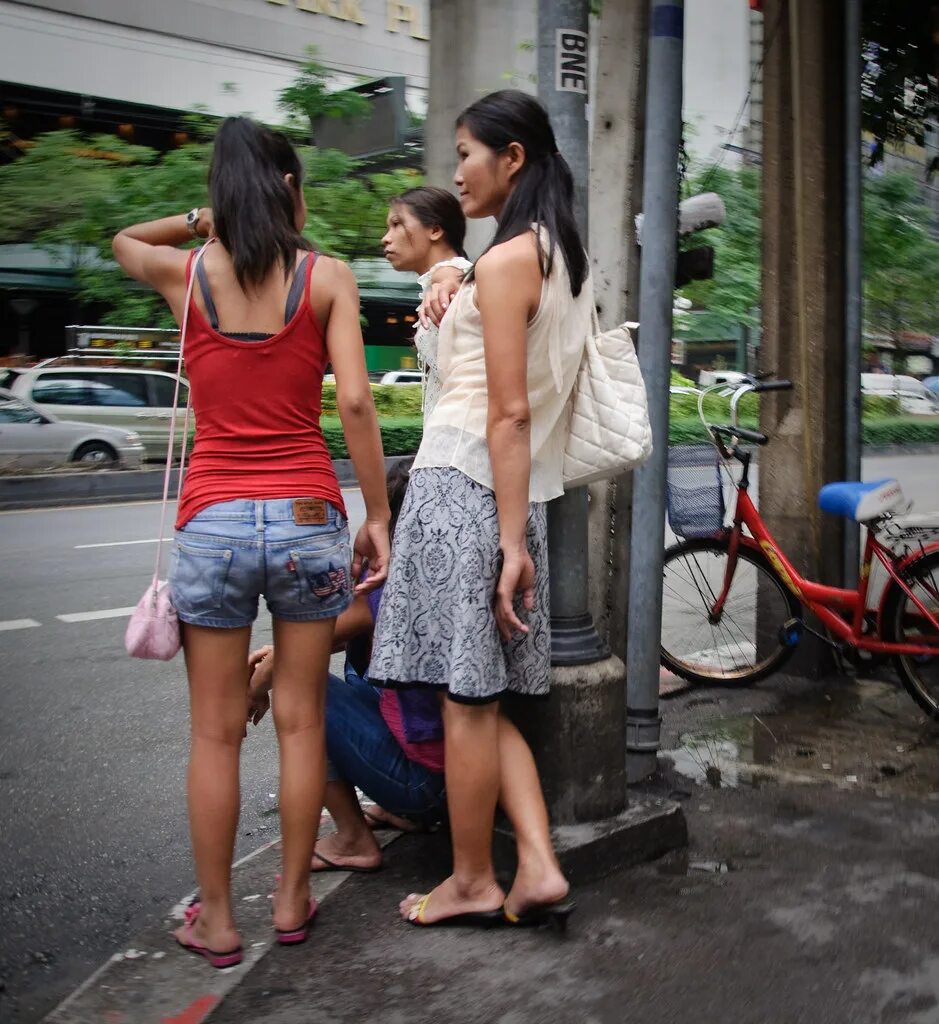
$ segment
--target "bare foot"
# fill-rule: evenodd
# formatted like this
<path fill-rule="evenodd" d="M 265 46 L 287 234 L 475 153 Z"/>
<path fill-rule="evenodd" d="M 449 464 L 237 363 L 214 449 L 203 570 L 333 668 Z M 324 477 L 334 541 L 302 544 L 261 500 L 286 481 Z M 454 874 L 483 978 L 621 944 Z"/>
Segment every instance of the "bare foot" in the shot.
<path fill-rule="evenodd" d="M 308 887 L 288 894 L 278 887 L 273 896 L 273 926 L 278 931 L 286 932 L 293 931 L 302 927 L 310 916 L 310 896 Z"/>
<path fill-rule="evenodd" d="M 377 805 L 374 805 L 362 811 L 372 829 L 384 829 L 391 828 L 407 833 L 415 832 L 420 828 L 419 824 L 409 819 L 397 816 Z"/>
<path fill-rule="evenodd" d="M 370 831 L 365 830 L 362 835 L 350 839 L 340 832 L 325 837 L 317 842 L 311 865 L 311 872 L 346 868 L 362 871 L 374 870 L 381 866 L 382 860 L 381 850 Z"/>
<path fill-rule="evenodd" d="M 510 892 L 505 901 L 505 909 L 510 913 L 519 915 L 533 906 L 550 904 L 563 901 L 568 894 L 570 886 L 558 866 L 532 868 L 519 867 Z"/>
<path fill-rule="evenodd" d="M 488 912 L 500 909 L 505 901 L 505 894 L 499 885 L 493 880 L 470 886 L 460 886 L 454 877 L 450 876 L 433 890 L 424 905 L 422 920 L 424 924 L 431 924 L 459 914 L 475 912 Z M 414 920 L 419 912 L 419 905 L 423 897 L 419 894 L 411 894 L 399 903 L 400 915 L 406 920 Z"/>
<path fill-rule="evenodd" d="M 194 943 L 216 953 L 223 954 L 235 951 L 241 947 L 241 940 L 237 929 L 230 923 L 214 925 L 210 916 L 200 910 L 194 914 L 190 913 L 187 923 L 175 930 L 174 935 L 182 945 L 189 946 Z"/>

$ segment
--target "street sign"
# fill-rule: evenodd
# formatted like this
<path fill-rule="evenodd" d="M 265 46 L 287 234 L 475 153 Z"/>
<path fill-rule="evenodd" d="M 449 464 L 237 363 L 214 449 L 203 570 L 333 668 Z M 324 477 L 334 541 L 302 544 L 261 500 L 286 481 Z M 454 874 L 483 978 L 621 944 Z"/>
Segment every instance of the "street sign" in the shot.
<path fill-rule="evenodd" d="M 579 30 L 559 28 L 556 32 L 556 90 L 586 95 L 588 91 L 588 33 Z"/>

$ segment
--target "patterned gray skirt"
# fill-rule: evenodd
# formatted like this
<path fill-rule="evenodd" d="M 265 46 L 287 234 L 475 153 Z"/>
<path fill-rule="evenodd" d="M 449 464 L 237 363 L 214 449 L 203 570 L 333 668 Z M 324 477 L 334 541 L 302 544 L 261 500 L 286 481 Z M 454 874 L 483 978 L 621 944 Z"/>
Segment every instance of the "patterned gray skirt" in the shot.
<path fill-rule="evenodd" d="M 530 505 L 527 536 L 528 549 L 536 567 L 535 605 L 532 611 L 519 610 L 519 616 L 529 627 L 529 634 L 516 634 L 509 643 L 502 642 L 492 609 L 501 566 L 495 493 L 453 468 L 423 468 L 413 470 L 395 531 L 389 575 L 383 591 L 374 637 L 369 679 L 376 686 L 404 688 L 418 686 L 446 689 L 453 700 L 469 703 L 489 702 L 506 692 L 543 697 L 549 690 L 550 634 L 546 505 L 537 502 Z"/>

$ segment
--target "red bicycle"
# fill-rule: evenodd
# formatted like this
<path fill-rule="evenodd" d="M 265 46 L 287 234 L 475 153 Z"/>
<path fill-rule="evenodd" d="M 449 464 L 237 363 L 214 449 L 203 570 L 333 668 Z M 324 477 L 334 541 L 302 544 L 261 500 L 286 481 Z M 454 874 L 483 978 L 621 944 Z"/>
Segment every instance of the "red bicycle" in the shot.
<path fill-rule="evenodd" d="M 703 410 L 707 393 L 728 387 L 720 384 L 701 393 L 698 412 L 714 444 L 674 451 L 669 464 L 668 508 L 671 527 L 682 540 L 665 551 L 663 577 L 662 664 L 673 673 L 693 682 L 749 684 L 766 677 L 785 663 L 807 629 L 846 653 L 864 652 L 892 657 L 904 686 L 928 715 L 939 718 L 939 513 L 912 515 L 897 480 L 828 483 L 819 493 L 820 508 L 863 524 L 867 531 L 858 587 L 854 589 L 831 588 L 804 578 L 795 568 L 767 528 L 749 493 L 752 453 L 738 445 L 742 440 L 764 446 L 770 438 L 737 425 L 739 402 L 746 393 L 792 389 L 789 381 L 760 381 L 748 376 L 732 394 L 730 426 L 708 423 Z M 887 570 L 887 583 L 876 605 L 869 607 L 871 571 L 876 559 Z M 736 500 L 730 525 L 726 522 L 722 471 L 733 481 Z M 824 634 L 805 624 L 808 609 L 828 632 Z M 743 469 L 734 483 L 733 461 Z"/>

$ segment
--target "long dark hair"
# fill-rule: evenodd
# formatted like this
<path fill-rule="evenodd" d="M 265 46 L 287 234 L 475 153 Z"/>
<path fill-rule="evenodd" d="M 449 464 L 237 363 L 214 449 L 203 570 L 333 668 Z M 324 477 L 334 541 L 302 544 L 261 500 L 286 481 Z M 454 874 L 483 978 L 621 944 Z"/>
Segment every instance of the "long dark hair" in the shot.
<path fill-rule="evenodd" d="M 414 458 L 403 458 L 392 464 L 386 475 L 386 486 L 391 514 L 391 520 L 389 526 L 389 534 L 393 537 L 408 485 L 410 470 L 414 462 Z"/>
<path fill-rule="evenodd" d="M 557 149 L 554 132 L 545 109 L 535 98 L 516 90 L 503 90 L 486 95 L 466 108 L 457 120 L 456 126 L 465 128 L 479 141 L 497 153 L 503 153 L 513 141 L 525 148 L 525 162 L 515 177 L 515 185 L 501 212 L 491 248 L 529 231 L 533 223 L 546 229 L 550 240 L 546 256 L 539 245 L 539 261 L 544 277 L 551 273 L 556 246 L 560 247 L 564 256 L 574 297 L 579 294 L 588 274 L 587 259 L 573 215 L 573 177 L 566 161 Z"/>
<path fill-rule="evenodd" d="M 391 200 L 390 206 L 402 205 L 407 206 L 419 222 L 426 228 L 440 227 L 447 242 L 459 255 L 465 257 L 464 243 L 466 228 L 466 221 L 458 200 L 453 194 L 442 188 L 427 186 L 420 186 L 408 190 Z"/>
<path fill-rule="evenodd" d="M 296 250 L 312 248 L 295 227 L 295 212 L 302 181 L 302 164 L 286 136 L 245 117 L 230 117 L 223 121 L 216 135 L 209 175 L 209 192 L 216 232 L 222 244 L 231 256 L 236 277 L 243 290 L 262 284 L 276 263 L 282 264 L 286 278 L 294 267 Z M 294 176 L 294 188 L 284 180 L 287 173 Z"/>

